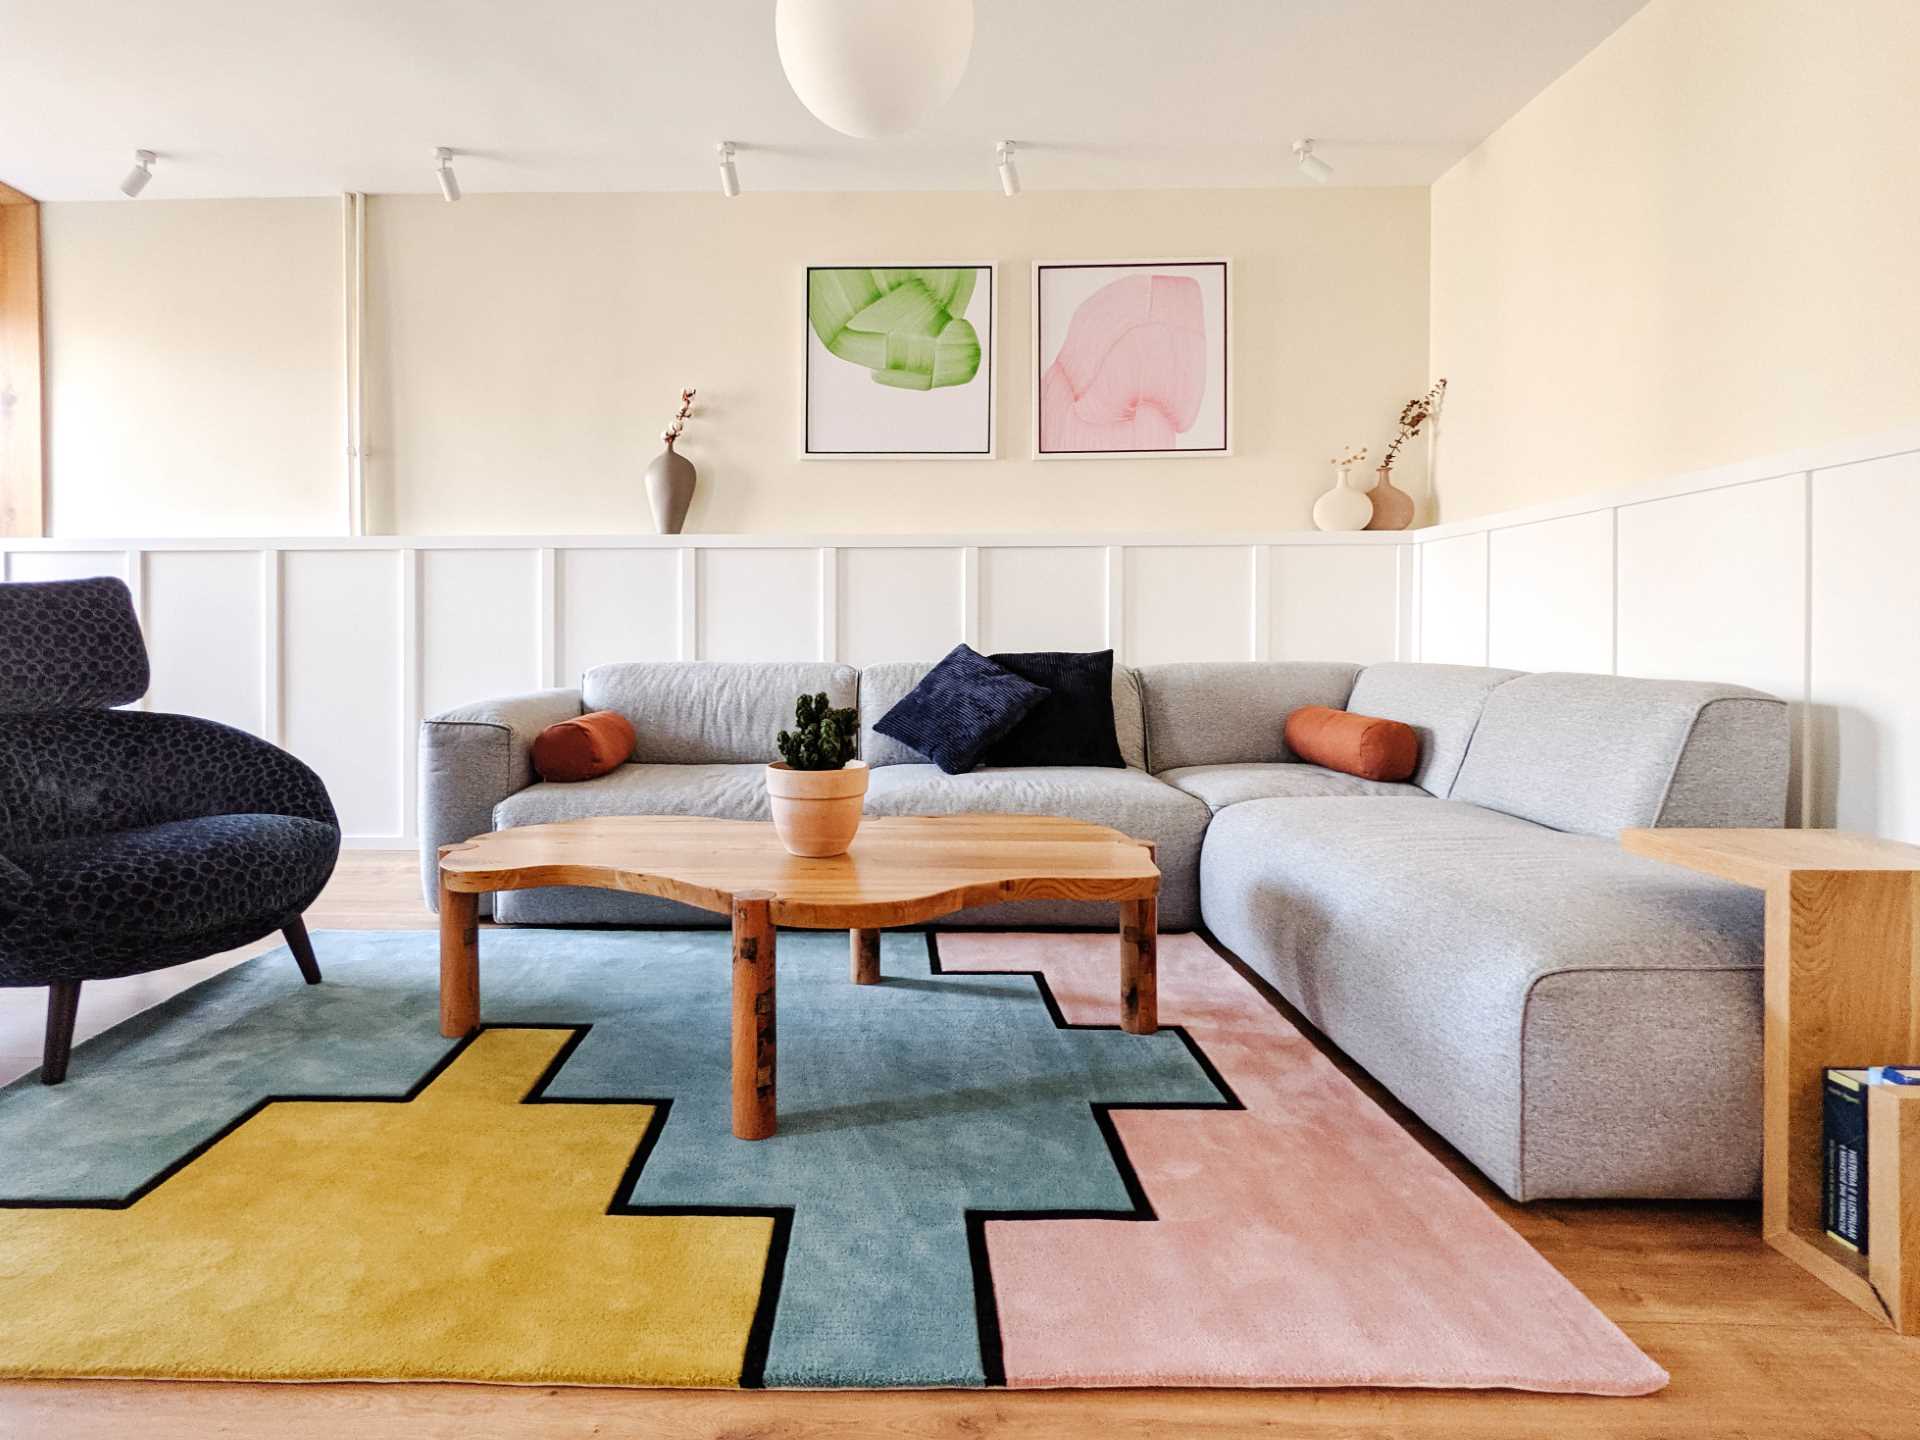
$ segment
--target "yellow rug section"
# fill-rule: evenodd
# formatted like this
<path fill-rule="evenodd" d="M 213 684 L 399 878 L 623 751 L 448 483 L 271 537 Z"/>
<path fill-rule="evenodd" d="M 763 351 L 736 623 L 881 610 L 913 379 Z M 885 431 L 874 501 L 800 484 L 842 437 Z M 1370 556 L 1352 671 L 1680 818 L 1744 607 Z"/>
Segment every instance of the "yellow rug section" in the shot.
<path fill-rule="evenodd" d="M 486 1030 L 411 1103 L 282 1101 L 268 1106 L 125 1211 L 0 1209 L 0 1375 L 293 1379 L 388 1378 L 716 1386 L 737 1385 L 774 1227 L 770 1218 L 607 1215 L 606 1210 L 654 1111 L 650 1105 L 521 1103 L 568 1038 L 566 1030 Z"/>

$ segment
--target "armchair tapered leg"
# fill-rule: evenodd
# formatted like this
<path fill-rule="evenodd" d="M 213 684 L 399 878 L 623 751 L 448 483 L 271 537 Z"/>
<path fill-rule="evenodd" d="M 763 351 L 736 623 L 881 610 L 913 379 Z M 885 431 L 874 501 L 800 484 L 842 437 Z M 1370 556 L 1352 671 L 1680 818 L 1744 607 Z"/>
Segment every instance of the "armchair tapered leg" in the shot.
<path fill-rule="evenodd" d="M 57 1085 L 65 1079 L 72 1046 L 79 996 L 82 982 L 77 980 L 57 980 L 50 984 L 41 1078 L 44 1085 Z"/>
<path fill-rule="evenodd" d="M 312 985 L 321 983 L 322 977 L 303 917 L 296 915 L 283 928 L 283 935 L 306 983 Z"/>

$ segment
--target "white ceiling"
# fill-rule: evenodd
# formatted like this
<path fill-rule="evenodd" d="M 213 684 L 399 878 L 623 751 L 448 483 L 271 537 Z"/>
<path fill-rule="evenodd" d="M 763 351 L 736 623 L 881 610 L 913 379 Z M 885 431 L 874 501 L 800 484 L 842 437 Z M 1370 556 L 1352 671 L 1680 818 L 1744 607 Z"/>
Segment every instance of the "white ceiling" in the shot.
<path fill-rule="evenodd" d="M 765 0 L 0 0 L 0 178 L 44 200 L 113 199 L 136 146 L 160 152 L 148 198 L 335 194 L 340 191 L 432 192 L 431 147 L 451 145 L 467 192 L 712 189 L 716 140 L 735 140 L 745 189 L 994 189 L 993 142 L 1014 138 L 1029 189 L 1300 185 L 1288 149 L 1297 136 L 1315 135 L 1339 185 L 1427 184 L 1623 22 L 1645 0 L 979 0 L 972 62 L 955 96 L 913 134 L 894 141 L 847 140 L 811 118 L 784 83 Z"/>

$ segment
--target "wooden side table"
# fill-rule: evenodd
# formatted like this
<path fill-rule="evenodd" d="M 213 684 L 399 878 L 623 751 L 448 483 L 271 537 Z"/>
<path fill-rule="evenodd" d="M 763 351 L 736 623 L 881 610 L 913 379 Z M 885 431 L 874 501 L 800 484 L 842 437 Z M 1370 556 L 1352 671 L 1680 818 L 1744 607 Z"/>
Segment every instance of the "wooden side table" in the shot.
<path fill-rule="evenodd" d="M 1878 1319 L 1889 1319 L 1888 1307 L 1868 1279 L 1868 1260 L 1825 1236 L 1822 1220 L 1824 1068 L 1920 1062 L 1920 847 L 1837 830 L 1629 829 L 1620 834 L 1624 849 L 1765 891 L 1763 1238 Z M 1906 1279 L 1920 1284 L 1920 1257 L 1904 1257 Z"/>

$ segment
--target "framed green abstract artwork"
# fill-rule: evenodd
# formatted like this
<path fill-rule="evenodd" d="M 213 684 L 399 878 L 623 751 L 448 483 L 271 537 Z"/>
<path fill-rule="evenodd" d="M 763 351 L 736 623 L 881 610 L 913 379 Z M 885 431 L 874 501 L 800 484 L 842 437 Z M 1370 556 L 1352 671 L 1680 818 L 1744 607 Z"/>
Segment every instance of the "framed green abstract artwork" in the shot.
<path fill-rule="evenodd" d="M 997 275 L 993 264 L 937 266 L 810 266 L 805 270 L 803 458 L 991 458 L 995 452 L 994 357 Z"/>

